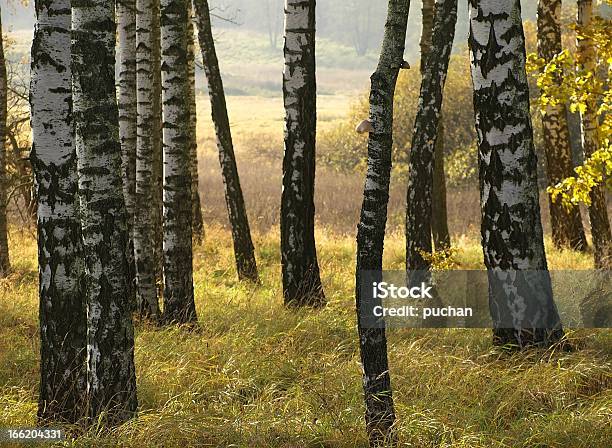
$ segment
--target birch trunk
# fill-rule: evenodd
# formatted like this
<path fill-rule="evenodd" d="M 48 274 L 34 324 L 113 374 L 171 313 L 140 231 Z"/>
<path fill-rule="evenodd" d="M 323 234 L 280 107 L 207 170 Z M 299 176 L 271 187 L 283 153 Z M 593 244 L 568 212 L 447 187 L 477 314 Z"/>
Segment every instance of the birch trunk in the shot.
<path fill-rule="evenodd" d="M 436 156 L 435 152 L 439 135 L 441 113 L 445 81 L 452 49 L 457 15 L 457 0 L 437 0 L 433 33 L 426 57 L 422 58 L 424 65 L 420 94 L 411 147 L 406 222 L 407 268 L 412 271 L 428 271 L 431 265 L 422 257 L 422 252 L 432 253 L 432 209 L 436 207 L 432 202 Z"/>
<path fill-rule="evenodd" d="M 612 265 L 612 239 L 607 207 L 606 193 L 603 187 L 594 187 L 590 193 L 591 205 L 588 209 L 595 256 L 595 267 L 599 269 L 609 269 Z M 581 115 L 582 145 L 585 159 L 589 158 L 598 148 L 598 124 L 596 99 L 592 96 L 586 100 L 586 110 Z M 581 68 L 595 74 L 595 60 L 596 56 L 593 41 L 589 38 L 577 40 L 577 58 Z M 577 22 L 579 27 L 584 28 L 588 27 L 591 23 L 593 11 L 593 5 L 591 0 L 578 0 Z"/>
<path fill-rule="evenodd" d="M 283 186 L 281 202 L 281 255 L 284 299 L 287 306 L 324 306 L 325 298 L 321 282 L 315 244 L 314 225 L 315 208 L 314 201 L 315 168 L 316 112 L 315 24 L 315 0 L 285 0 L 285 31 L 284 50 L 285 64 L 283 76 L 283 93 L 285 112 L 285 149 L 283 163 Z"/>
<path fill-rule="evenodd" d="M 122 158 L 121 170 L 123 182 L 123 192 L 127 216 L 127 224 L 129 239 L 129 249 L 127 254 L 132 301 L 136 304 L 135 287 L 136 267 L 135 269 L 134 247 L 135 191 L 137 120 L 136 61 L 136 0 L 116 0 L 116 11 L 118 23 L 118 42 L 119 46 L 118 83 L 119 135 Z"/>
<path fill-rule="evenodd" d="M 155 188 L 153 147 L 156 136 L 154 127 L 156 123 L 154 105 L 154 71 L 160 67 L 154 65 L 153 47 L 155 46 L 154 29 L 155 0 L 137 0 L 136 34 L 137 38 L 136 56 L 137 72 L 137 119 L 136 174 L 134 239 L 137 297 L 138 308 L 141 316 L 155 318 L 160 317 L 155 274 L 155 245 L 151 243 L 155 240 L 154 233 L 156 229 L 154 218 L 155 207 L 154 194 Z"/>
<path fill-rule="evenodd" d="M 225 191 L 225 196 L 232 233 L 237 270 L 239 279 L 244 280 L 258 281 L 258 275 L 255 256 L 244 199 L 240 183 L 234 151 L 223 85 L 212 33 L 208 0 L 194 0 L 197 20 L 199 40 L 208 86 L 213 121 L 215 128 L 221 168 Z"/>
<path fill-rule="evenodd" d="M 188 41 L 187 52 L 189 91 L 188 101 L 189 109 L 189 145 L 190 165 L 192 204 L 192 211 L 193 233 L 194 241 L 199 244 L 201 243 L 204 235 L 204 227 L 199 189 L 198 169 L 197 120 L 196 100 L 195 55 L 193 12 L 191 1 L 189 0 L 188 5 L 188 16 L 187 29 Z"/>
<path fill-rule="evenodd" d="M 7 114 L 7 97 L 8 93 L 7 76 L 3 44 L 3 32 L 0 18 L 0 277 L 6 275 L 10 268 L 8 240 L 7 213 L 7 187 L 8 182 L 6 168 L 5 152 Z"/>
<path fill-rule="evenodd" d="M 81 218 L 87 281 L 87 389 L 89 418 L 94 422 L 104 413 L 104 419 L 113 424 L 132 418 L 137 407 L 134 361 L 134 336 L 131 313 L 132 305 L 128 291 L 129 284 L 127 259 L 126 255 L 128 246 L 127 216 L 122 189 L 121 168 L 121 149 L 119 141 L 119 122 L 115 86 L 115 39 L 114 2 L 107 0 L 91 0 L 86 3 L 72 3 L 72 86 Z"/>
<path fill-rule="evenodd" d="M 442 250 L 450 247 L 450 236 L 448 228 L 446 193 L 446 184 L 444 164 L 444 139 L 443 135 L 444 129 L 442 119 L 440 117 L 435 148 L 435 158 L 433 175 L 432 206 L 431 228 L 434 246 L 435 250 Z M 426 64 L 426 60 L 431 50 L 435 13 L 435 0 L 423 0 L 422 5 L 422 29 L 420 42 L 421 56 L 420 70 L 423 77 Z"/>
<path fill-rule="evenodd" d="M 162 81 L 163 125 L 164 193 L 163 203 L 164 207 L 163 241 L 164 257 L 164 319 L 168 322 L 191 324 L 197 322 L 194 299 L 192 257 L 192 208 L 189 136 L 189 107 L 186 103 L 189 94 L 188 75 L 188 0 L 161 0 Z"/>
<path fill-rule="evenodd" d="M 162 96 L 161 73 L 161 23 L 160 0 L 153 0 L 152 38 L 153 44 L 151 51 L 153 76 L 153 116 L 151 124 L 152 128 L 153 174 L 154 181 L 153 186 L 153 219 L 154 233 L 153 240 L 156 274 L 156 278 L 159 286 L 158 295 L 163 295 L 163 261 L 164 257 L 163 246 L 163 142 Z"/>
<path fill-rule="evenodd" d="M 35 177 L 38 222 L 37 227 L 38 242 L 40 346 L 40 390 L 38 408 L 39 421 L 63 421 L 74 424 L 84 415 L 86 385 L 86 338 L 85 279 L 77 187 L 77 162 L 73 136 L 71 101 L 70 35 L 71 25 L 70 0 L 36 0 L 35 7 L 37 19 L 32 47 L 30 99 L 33 145 L 30 157 Z"/>
<path fill-rule="evenodd" d="M 542 119 L 544 146 L 544 151 L 546 158 L 547 184 L 552 187 L 564 179 L 573 175 L 573 165 L 569 129 L 567 119 L 567 110 L 565 104 L 548 105 Z M 568 211 L 559 201 L 554 202 L 549 195 L 549 204 L 553 243 L 558 248 L 570 248 L 578 250 L 586 250 L 587 244 L 579 208 L 574 207 Z M 537 18 L 538 56 L 547 62 L 551 61 L 554 56 L 562 51 L 560 18 L 561 14 L 561 0 L 539 0 Z M 562 81 L 562 75 L 555 80 L 560 85 Z"/>
<path fill-rule="evenodd" d="M 390 0 L 388 4 L 388 12 L 381 52 L 377 68 L 371 77 L 370 107 L 369 120 L 372 124 L 373 132 L 369 133 L 367 170 L 363 201 L 357 235 L 356 302 L 361 361 L 363 370 L 363 385 L 365 397 L 366 412 L 365 417 L 370 446 L 374 447 L 391 445 L 395 439 L 391 429 L 395 419 L 387 354 L 386 334 L 384 328 L 363 328 L 360 317 L 362 312 L 361 279 L 364 271 L 373 271 L 381 274 L 390 180 L 393 121 L 393 101 L 398 74 L 403 62 L 408 14 L 410 4 L 409 0 Z"/>
<path fill-rule="evenodd" d="M 564 335 L 553 298 L 544 249 L 537 183 L 537 166 L 529 108 L 529 92 L 525 68 L 525 45 L 519 0 L 500 1 L 496 0 L 470 0 L 470 45 L 476 128 L 478 136 L 482 225 L 481 231 L 484 260 L 489 273 L 490 306 L 494 324 L 494 341 L 499 344 L 513 344 L 519 347 L 530 345 L 548 345 L 557 341 Z"/>

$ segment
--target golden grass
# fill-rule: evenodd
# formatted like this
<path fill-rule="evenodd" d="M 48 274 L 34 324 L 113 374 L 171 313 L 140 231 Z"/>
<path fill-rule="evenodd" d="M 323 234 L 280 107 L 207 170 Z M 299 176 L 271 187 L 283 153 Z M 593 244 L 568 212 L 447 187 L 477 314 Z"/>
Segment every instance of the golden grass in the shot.
<path fill-rule="evenodd" d="M 205 245 L 196 248 L 194 263 L 200 330 L 195 332 L 144 325 L 137 327 L 136 356 L 140 410 L 137 419 L 112 430 L 94 428 L 64 445 L 78 447 L 364 447 L 362 391 L 354 312 L 354 238 L 321 228 L 317 234 L 324 288 L 330 301 L 324 311 L 289 311 L 282 306 L 277 230 L 254 235 L 262 281 L 260 286 L 238 283 L 235 274 L 229 233 L 217 225 L 209 225 Z M 581 330 L 568 333 L 578 350 L 572 353 L 536 352 L 505 354 L 492 349 L 488 330 L 420 330 L 389 330 L 389 354 L 401 447 L 607 447 L 612 436 L 611 349 L 609 330 Z M 38 346 L 35 245 L 30 233 L 11 232 L 11 246 L 15 273 L 0 282 L 0 426 L 34 426 L 38 377 Z M 587 256 L 549 251 L 550 267 L 587 268 L 591 262 Z M 390 235 L 386 245 L 385 265 L 389 268 L 402 268 L 402 238 L 396 233 Z M 461 266 L 479 265 L 479 246 L 473 239 L 457 239 Z"/>

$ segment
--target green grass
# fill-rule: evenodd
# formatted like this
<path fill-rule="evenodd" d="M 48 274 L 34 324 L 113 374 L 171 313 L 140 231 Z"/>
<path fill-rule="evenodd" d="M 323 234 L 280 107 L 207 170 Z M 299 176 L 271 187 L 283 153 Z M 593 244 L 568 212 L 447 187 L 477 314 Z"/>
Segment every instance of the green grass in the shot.
<path fill-rule="evenodd" d="M 365 447 L 361 377 L 353 301 L 354 239 L 322 231 L 317 235 L 320 259 L 329 306 L 321 311 L 287 311 L 282 305 L 277 233 L 255 236 L 262 282 L 258 287 L 236 282 L 229 232 L 210 226 L 204 246 L 196 249 L 194 265 L 200 330 L 194 332 L 143 325 L 137 328 L 136 355 L 140 409 L 137 419 L 112 430 L 92 429 L 65 445 L 83 447 L 186 447 L 191 446 L 232 447 Z M 406 329 L 389 331 L 389 355 L 401 446 L 424 447 L 607 447 L 612 437 L 611 348 L 609 331 L 582 330 L 568 333 L 577 350 L 570 353 L 552 351 L 505 354 L 492 348 L 488 330 L 414 330 Z M 15 273 L 0 282 L 0 426 L 34 426 L 38 377 L 38 346 L 35 243 L 29 234 L 11 233 L 11 246 Z M 550 267 L 589 268 L 589 257 L 549 251 Z M 463 267 L 480 266 L 481 252 L 474 240 L 459 240 L 459 261 Z M 387 241 L 385 263 L 388 268 L 401 268 L 403 240 L 392 234 Z"/>

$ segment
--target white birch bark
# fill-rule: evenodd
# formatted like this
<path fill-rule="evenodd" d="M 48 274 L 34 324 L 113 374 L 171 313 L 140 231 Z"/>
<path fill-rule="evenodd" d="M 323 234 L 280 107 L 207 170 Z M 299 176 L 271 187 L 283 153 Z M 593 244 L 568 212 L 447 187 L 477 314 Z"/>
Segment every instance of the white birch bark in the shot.
<path fill-rule="evenodd" d="M 285 39 L 284 48 L 285 66 L 283 76 L 283 93 L 285 112 L 285 149 L 283 163 L 283 186 L 281 202 L 281 257 L 284 299 L 287 305 L 298 306 L 321 306 L 326 303 L 321 282 L 314 235 L 314 218 L 315 214 L 314 197 L 315 168 L 316 112 L 315 22 L 315 0 L 285 0 Z"/>
<path fill-rule="evenodd" d="M 485 264 L 489 272 L 491 313 L 496 327 L 494 333 L 495 342 L 501 344 L 511 343 L 517 346 L 552 344 L 564 335 L 553 298 L 544 249 L 537 181 L 537 162 L 533 142 L 533 134 L 529 108 L 529 91 L 525 68 L 525 45 L 519 0 L 469 0 L 470 24 L 471 71 L 474 90 L 474 103 L 479 152 L 481 211 L 482 217 L 481 233 Z"/>
<path fill-rule="evenodd" d="M 392 161 L 391 156 L 393 140 L 393 102 L 396 84 L 400 69 L 404 64 L 403 55 L 405 47 L 407 21 L 410 4 L 410 0 L 389 0 L 387 18 L 381 52 L 376 70 L 371 77 L 369 120 L 373 128 L 369 134 L 367 168 L 363 199 L 357 233 L 356 290 L 356 302 L 360 355 L 363 372 L 362 377 L 366 410 L 365 415 L 366 427 L 371 447 L 394 446 L 393 425 L 395 418 L 387 353 L 387 342 L 385 328 L 368 328 L 363 325 L 361 318 L 371 312 L 370 305 L 375 307 L 377 303 L 366 303 L 361 287 L 363 278 L 368 271 L 374 273 L 373 280 L 382 279 L 382 263 Z"/>
<path fill-rule="evenodd" d="M 119 141 L 119 122 L 115 86 L 115 39 L 114 2 L 110 0 L 90 0 L 85 3 L 72 3 L 72 61 L 73 83 L 72 87 L 81 216 L 87 279 L 87 392 L 89 417 L 95 421 L 104 412 L 104 419 L 113 425 L 133 417 L 137 406 L 134 360 L 134 339 L 127 259 L 128 240 L 127 217 L 122 189 L 121 166 L 121 147 Z"/>
<path fill-rule="evenodd" d="M 164 219 L 163 227 L 164 233 L 164 317 L 167 322 L 192 324 L 197 321 L 194 299 L 192 257 L 192 205 L 189 143 L 189 111 L 188 98 L 189 94 L 187 53 L 188 41 L 187 23 L 188 19 L 188 0 L 161 0 L 162 83 L 164 187 L 163 209 Z"/>
<path fill-rule="evenodd" d="M 30 158 L 35 176 L 37 204 L 38 263 L 39 267 L 39 311 L 41 344 L 40 383 L 38 418 L 44 421 L 67 421 L 75 424 L 84 414 L 86 342 L 85 278 L 77 188 L 77 163 L 73 135 L 71 103 L 70 33 L 71 21 L 70 0 L 37 1 L 35 5 L 37 19 L 32 46 L 30 99 L 33 145 Z"/>
<path fill-rule="evenodd" d="M 189 91 L 188 95 L 189 117 L 188 139 L 190 162 L 191 188 L 192 196 L 192 216 L 194 241 L 201 244 L 204 234 L 204 228 L 199 189 L 198 164 L 197 123 L 195 61 L 195 46 L 194 37 L 193 10 L 191 0 L 188 3 L 188 11 L 187 34 L 188 39 L 187 50 L 188 84 Z"/>
<path fill-rule="evenodd" d="M 134 239 L 137 296 L 138 310 L 143 317 L 160 317 L 155 274 L 155 260 L 153 232 L 155 228 L 153 221 L 155 203 L 154 194 L 153 141 L 156 137 L 153 126 L 155 122 L 154 97 L 154 63 L 152 51 L 155 43 L 153 32 L 155 8 L 154 0 L 137 0 L 136 35 L 137 40 L 136 53 L 137 109 L 136 172 Z"/>
<path fill-rule="evenodd" d="M 135 213 L 135 183 L 137 108 L 136 75 L 136 0 L 116 0 L 116 8 L 118 31 L 119 56 L 118 61 L 118 98 L 119 120 L 119 137 L 121 146 L 122 160 L 121 170 L 123 181 L 123 192 L 128 219 L 127 223 L 129 239 L 129 247 L 127 255 L 132 299 L 135 305 L 135 286 L 134 245 L 133 237 Z"/>

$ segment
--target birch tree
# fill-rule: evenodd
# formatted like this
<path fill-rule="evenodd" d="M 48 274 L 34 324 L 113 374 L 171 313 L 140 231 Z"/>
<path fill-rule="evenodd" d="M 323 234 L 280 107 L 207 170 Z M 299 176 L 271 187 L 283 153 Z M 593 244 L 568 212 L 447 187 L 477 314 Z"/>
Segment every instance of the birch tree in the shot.
<path fill-rule="evenodd" d="M 155 0 L 137 0 L 136 34 L 137 42 L 136 51 L 137 111 L 136 172 L 134 239 L 137 297 L 138 309 L 142 317 L 159 317 L 159 308 L 156 285 L 155 256 L 154 232 L 161 229 L 156 229 L 154 218 L 156 204 L 154 200 L 155 190 L 154 141 L 159 135 L 155 131 L 155 123 L 159 124 L 155 115 L 155 92 L 154 85 L 155 71 L 160 69 L 154 63 L 154 48 L 156 44 L 154 35 L 155 15 L 160 13 Z"/>
<path fill-rule="evenodd" d="M 258 281 L 258 275 L 255 256 L 246 209 L 238 173 L 222 80 L 212 33 L 208 0 L 194 0 L 197 22 L 199 42 L 202 54 L 204 68 L 207 78 L 212 117 L 216 134 L 226 202 L 230 224 L 231 224 L 235 258 L 239 279 Z"/>
<path fill-rule="evenodd" d="M 372 271 L 382 277 L 382 264 L 391 168 L 391 157 L 393 138 L 393 100 L 396 83 L 400 68 L 404 66 L 403 55 L 405 44 L 407 22 L 410 4 L 409 0 L 390 0 L 388 4 L 388 12 L 381 52 L 377 68 L 371 77 L 367 171 L 357 237 L 356 301 L 360 352 L 362 367 L 366 410 L 365 419 L 371 447 L 387 446 L 393 442 L 392 428 L 395 418 L 387 354 L 386 328 L 364 328 L 360 318 L 365 311 L 362 302 L 361 280 L 365 271 Z"/>
<path fill-rule="evenodd" d="M 322 306 L 326 302 L 321 282 L 315 244 L 314 225 L 315 208 L 314 201 L 316 121 L 315 18 L 315 0 L 285 0 L 285 24 L 283 90 L 285 113 L 285 128 L 283 170 L 283 183 L 280 224 L 281 230 L 281 253 L 283 288 L 285 304 L 293 306 Z"/>
<path fill-rule="evenodd" d="M 445 81 L 452 49 L 457 15 L 457 0 L 436 0 L 435 19 L 433 26 L 428 20 L 423 19 L 423 30 L 431 26 L 433 31 L 429 46 L 422 42 L 422 54 L 429 55 L 422 58 L 422 79 L 420 96 L 414 128 L 410 156 L 406 222 L 407 268 L 412 271 L 427 271 L 430 265 L 423 257 L 423 252 L 432 253 L 432 210 L 440 205 L 432 202 L 434 183 L 434 167 L 438 157 L 445 156 L 436 151 L 441 134 L 439 129 Z M 434 16 L 424 11 L 423 17 Z M 424 8 L 428 1 L 424 0 Z"/>
<path fill-rule="evenodd" d="M 121 146 L 122 161 L 121 170 L 123 181 L 123 192 L 128 220 L 127 224 L 129 240 L 129 247 L 127 255 L 132 299 L 135 302 L 135 285 L 134 242 L 133 238 L 135 214 L 135 184 L 137 125 L 136 56 L 136 0 L 117 0 L 116 7 L 118 26 L 119 59 L 118 76 L 119 137 Z"/>
<path fill-rule="evenodd" d="M 7 213 L 7 179 L 5 153 L 6 132 L 7 120 L 7 98 L 8 94 L 7 73 L 4 52 L 3 34 L 1 19 L 0 20 L 0 277 L 7 274 L 10 268 L 8 240 Z"/>
<path fill-rule="evenodd" d="M 431 228 L 434 247 L 436 251 L 444 250 L 450 247 L 451 243 L 448 225 L 445 168 L 445 154 L 444 121 L 442 115 L 439 120 L 435 149 L 433 177 L 432 202 L 433 204 L 431 220 Z M 422 5 L 422 29 L 420 45 L 421 49 L 421 75 L 423 78 L 423 73 L 426 63 L 426 59 L 432 50 L 432 37 L 434 25 L 435 9 L 435 0 L 423 0 Z"/>
<path fill-rule="evenodd" d="M 104 419 L 113 424 L 127 420 L 135 413 L 137 406 L 134 360 L 134 334 L 131 314 L 132 308 L 129 292 L 128 261 L 126 256 L 128 245 L 127 216 L 122 189 L 121 166 L 121 149 L 119 141 L 119 122 L 115 88 L 115 39 L 114 2 L 107 0 L 91 0 L 85 3 L 72 3 L 72 88 L 81 218 L 87 281 L 87 393 L 89 418 L 94 421 L 104 412 Z"/>
<path fill-rule="evenodd" d="M 546 161 L 547 181 L 549 186 L 553 186 L 564 179 L 573 175 L 573 165 L 569 129 L 567 119 L 567 109 L 564 103 L 558 104 L 549 104 L 546 108 L 542 117 L 543 136 Z M 553 244 L 559 248 L 571 248 L 579 250 L 586 250 L 587 244 L 579 209 L 575 207 L 568 209 L 559 201 L 554 201 L 549 195 L 549 204 Z M 539 0 L 538 5 L 537 18 L 538 56 L 548 63 L 558 54 L 562 51 L 560 18 L 562 0 Z M 560 75 L 556 79 L 556 85 L 561 85 L 562 79 Z"/>
<path fill-rule="evenodd" d="M 605 191 L 601 186 L 597 186 L 592 189 L 590 194 L 591 204 L 588 209 L 595 255 L 595 268 L 609 268 L 612 264 L 612 239 L 607 207 Z M 598 138 L 597 105 L 595 96 L 591 95 L 586 100 L 585 109 L 581 113 L 582 146 L 585 160 L 589 158 L 598 148 Z M 580 68 L 595 75 L 596 55 L 592 39 L 586 35 L 577 39 L 577 61 Z M 577 23 L 580 29 L 587 28 L 591 23 L 593 12 L 593 5 L 591 0 L 578 0 Z"/>
<path fill-rule="evenodd" d="M 38 262 L 39 268 L 39 311 L 41 344 L 40 383 L 38 418 L 42 421 L 63 421 L 74 423 L 84 416 L 86 343 L 85 278 L 77 188 L 77 162 L 73 136 L 71 102 L 70 34 L 71 16 L 69 0 L 37 1 L 35 2 L 36 22 L 32 47 L 30 99 L 33 144 L 30 158 L 35 176 L 37 207 Z"/>
<path fill-rule="evenodd" d="M 189 142 L 189 108 L 185 101 L 189 94 L 188 75 L 188 0 L 161 0 L 162 82 L 164 186 L 163 211 L 164 217 L 163 228 L 164 240 L 163 244 L 164 256 L 164 317 L 167 322 L 184 323 L 193 323 L 197 321 L 194 299 L 192 257 L 192 207 Z"/>
<path fill-rule="evenodd" d="M 195 73 L 195 46 L 194 37 L 193 10 L 191 1 L 188 1 L 188 9 L 187 34 L 188 38 L 187 49 L 188 79 L 188 83 L 189 91 L 188 96 L 189 116 L 188 141 L 190 160 L 191 189 L 192 197 L 192 211 L 193 233 L 196 242 L 201 243 L 203 237 L 204 227 L 199 189 L 198 169 L 197 136 L 197 123 Z"/>
<path fill-rule="evenodd" d="M 552 344 L 563 336 L 560 320 L 553 298 L 543 241 L 537 181 L 537 166 L 529 108 L 529 92 L 525 69 L 525 45 L 519 0 L 500 1 L 494 0 L 469 0 L 470 26 L 471 71 L 474 90 L 474 104 L 479 153 L 481 215 L 482 219 L 481 230 L 484 259 L 489 275 L 490 306 L 494 325 L 494 341 L 499 344 L 513 344 L 519 347 Z"/>
<path fill-rule="evenodd" d="M 153 205 L 153 223 L 154 229 L 153 244 L 156 273 L 156 277 L 160 285 L 163 284 L 163 261 L 164 257 L 163 246 L 163 142 L 162 95 L 161 66 L 161 20 L 160 0 L 153 0 L 152 39 L 153 45 L 151 50 L 153 79 L 152 127 L 153 175 Z"/>

